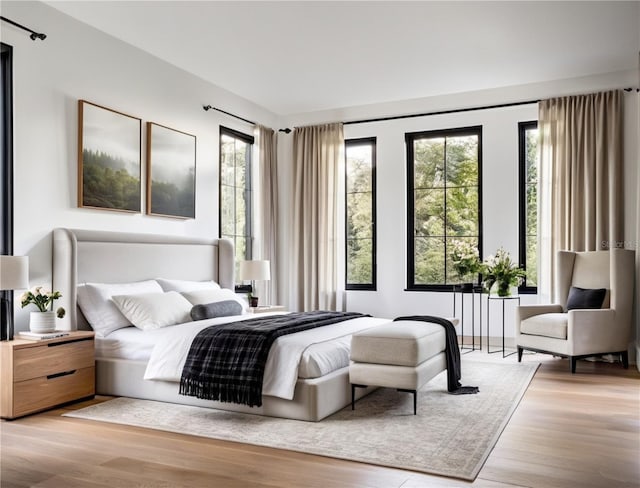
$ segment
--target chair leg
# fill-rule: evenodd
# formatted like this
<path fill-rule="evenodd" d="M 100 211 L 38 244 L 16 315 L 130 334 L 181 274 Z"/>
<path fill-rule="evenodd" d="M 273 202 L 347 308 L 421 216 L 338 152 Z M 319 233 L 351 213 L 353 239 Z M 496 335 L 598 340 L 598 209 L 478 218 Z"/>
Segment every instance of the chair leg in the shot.
<path fill-rule="evenodd" d="M 517 347 L 518 358 L 518 362 L 521 362 L 522 360 L 523 352 L 523 348 L 520 346 Z"/>
<path fill-rule="evenodd" d="M 355 410 L 355 385 L 352 384 L 351 387 L 351 401 L 352 411 Z"/>
<path fill-rule="evenodd" d="M 628 369 L 629 366 L 628 351 L 624 351 L 619 355 L 621 355 L 621 359 L 624 369 Z"/>
<path fill-rule="evenodd" d="M 569 357 L 570 363 L 570 367 L 572 375 L 573 374 L 575 374 L 576 370 L 577 359 L 575 357 L 571 356 Z"/>

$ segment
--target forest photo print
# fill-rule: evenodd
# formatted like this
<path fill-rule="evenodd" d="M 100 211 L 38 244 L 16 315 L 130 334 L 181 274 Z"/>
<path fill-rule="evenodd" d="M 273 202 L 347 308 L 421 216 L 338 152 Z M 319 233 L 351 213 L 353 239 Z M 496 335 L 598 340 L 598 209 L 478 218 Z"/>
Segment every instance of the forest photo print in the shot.
<path fill-rule="evenodd" d="M 181 218 L 195 218 L 195 187 L 196 153 L 196 137 L 192 135 L 151 122 L 147 122 L 147 214 Z"/>
<path fill-rule="evenodd" d="M 141 212 L 141 120 L 85 101 L 79 100 L 79 125 L 78 206 L 133 212 Z"/>

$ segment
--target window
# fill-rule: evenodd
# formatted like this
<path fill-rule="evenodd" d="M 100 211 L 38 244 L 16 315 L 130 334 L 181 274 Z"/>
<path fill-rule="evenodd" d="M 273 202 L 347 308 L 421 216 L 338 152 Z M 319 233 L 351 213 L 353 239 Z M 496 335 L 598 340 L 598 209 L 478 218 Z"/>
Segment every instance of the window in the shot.
<path fill-rule="evenodd" d="M 407 162 L 407 274 L 407 286 L 409 290 L 436 290 L 451 291 L 451 285 L 461 281 L 453 269 L 449 256 L 452 240 L 466 241 L 477 247 L 482 257 L 481 168 L 481 154 L 482 126 L 406 134 Z"/>
<path fill-rule="evenodd" d="M 346 206 L 346 289 L 353 290 L 376 290 L 376 234 L 375 230 L 376 210 L 376 176 L 375 171 L 376 141 L 375 137 L 365 139 L 354 139 L 345 141 L 346 165 L 345 194 Z"/>
<path fill-rule="evenodd" d="M 219 209 L 220 237 L 229 239 L 233 242 L 237 260 L 251 259 L 252 237 L 252 200 L 251 157 L 254 138 L 221 126 L 220 131 L 220 202 Z"/>
<path fill-rule="evenodd" d="M 519 222 L 519 239 L 520 243 L 519 258 L 520 264 L 527 272 L 526 278 L 519 288 L 520 293 L 537 293 L 537 270 L 538 260 L 537 247 L 538 225 L 538 206 L 537 189 L 539 170 L 538 135 L 537 121 L 519 123 Z"/>

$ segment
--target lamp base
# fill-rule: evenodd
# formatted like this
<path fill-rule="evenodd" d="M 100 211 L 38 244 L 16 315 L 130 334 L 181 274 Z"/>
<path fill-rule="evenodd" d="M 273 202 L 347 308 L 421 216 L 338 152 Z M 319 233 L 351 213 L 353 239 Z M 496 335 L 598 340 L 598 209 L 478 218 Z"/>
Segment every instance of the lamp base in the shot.
<path fill-rule="evenodd" d="M 13 340 L 14 335 L 12 315 L 9 309 L 9 302 L 10 301 L 3 297 L 0 300 L 0 340 L 4 341 L 9 340 Z"/>

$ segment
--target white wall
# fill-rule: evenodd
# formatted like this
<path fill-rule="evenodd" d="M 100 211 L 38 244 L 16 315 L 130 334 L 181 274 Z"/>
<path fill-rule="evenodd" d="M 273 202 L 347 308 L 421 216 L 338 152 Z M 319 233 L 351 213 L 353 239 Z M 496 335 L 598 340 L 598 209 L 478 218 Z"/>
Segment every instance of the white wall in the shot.
<path fill-rule="evenodd" d="M 51 229 L 61 227 L 141 232 L 214 238 L 218 236 L 218 146 L 219 124 L 251 134 L 253 127 L 214 111 L 204 112 L 203 104 L 211 104 L 271 127 L 277 127 L 277 116 L 260 107 L 75 20 L 44 4 L 33 2 L 3 2 L 2 15 L 47 34 L 46 41 L 31 41 L 27 33 L 2 23 L 1 41 L 13 46 L 14 92 L 14 206 L 15 210 L 14 255 L 30 255 L 30 284 L 51 284 Z M 145 145 L 144 122 L 150 120 L 197 136 L 196 191 L 196 219 L 180 220 L 134 214 L 77 208 L 77 99 L 84 99 L 141 118 L 143 122 L 143 149 Z M 20 310 L 16 299 L 16 329 L 27 329 L 28 310 Z M 202 62 L 215 62 L 213 50 L 212 57 Z M 143 150 L 143 183 L 145 155 Z"/>
<path fill-rule="evenodd" d="M 485 258 L 501 246 L 518 258 L 518 121 L 537 120 L 537 104 L 370 123 L 345 125 L 345 138 L 377 137 L 377 239 L 378 291 L 345 291 L 347 309 L 387 317 L 394 317 L 406 314 L 425 314 L 451 316 L 453 310 L 452 295 L 448 293 L 406 291 L 406 158 L 404 136 L 406 132 L 483 125 L 483 243 Z M 286 121 L 289 127 L 341 120 L 345 121 L 395 115 L 430 112 L 478 106 L 484 106 L 589 92 L 637 85 L 637 74 L 630 71 L 585 78 L 439 97 L 289 116 Z M 625 93 L 625 240 L 634 243 L 638 217 L 635 200 L 638 153 L 638 98 Z M 495 303 L 492 307 L 491 336 L 501 336 L 500 307 Z M 513 337 L 513 311 L 506 305 L 506 337 Z M 292 163 L 286 148 L 281 147 L 282 166 Z M 534 295 L 522 296 L 522 303 L 535 303 L 539 298 Z M 292 143 L 292 136 L 285 142 L 281 136 L 281 146 Z M 483 322 L 486 328 L 486 307 Z"/>

